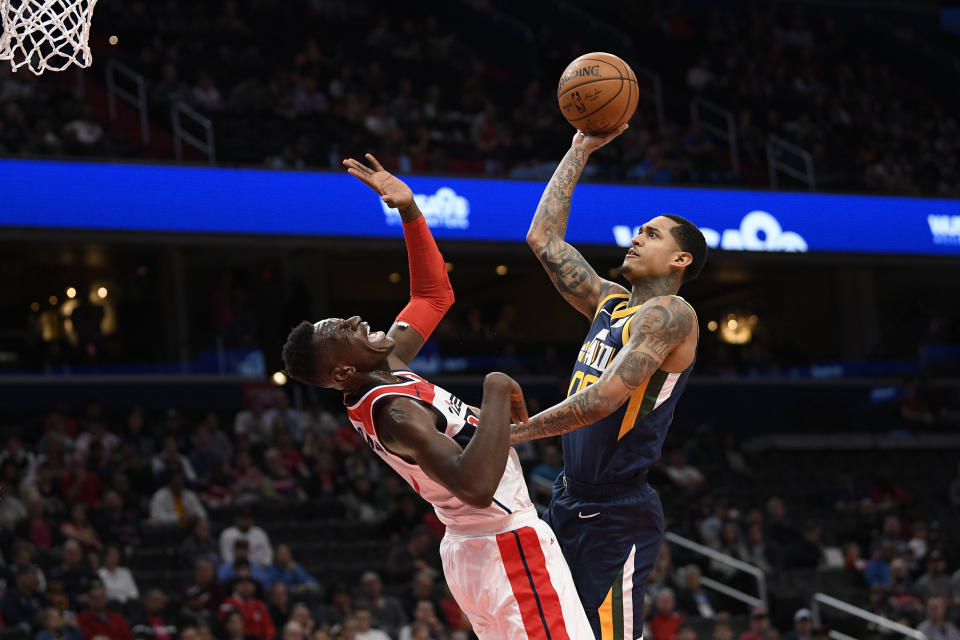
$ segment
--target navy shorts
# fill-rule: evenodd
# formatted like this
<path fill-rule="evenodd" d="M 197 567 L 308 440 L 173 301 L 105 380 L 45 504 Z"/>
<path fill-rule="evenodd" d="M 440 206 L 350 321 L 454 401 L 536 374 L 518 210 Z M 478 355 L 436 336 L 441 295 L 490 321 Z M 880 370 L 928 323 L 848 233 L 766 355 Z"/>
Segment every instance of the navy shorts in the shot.
<path fill-rule="evenodd" d="M 552 501 L 542 517 L 553 529 L 569 566 L 581 600 L 597 640 L 635 640 L 642 636 L 644 613 L 644 588 L 659 552 L 664 530 L 663 510 L 658 494 L 641 478 L 618 485 L 591 486 L 577 483 L 560 474 L 554 484 Z"/>

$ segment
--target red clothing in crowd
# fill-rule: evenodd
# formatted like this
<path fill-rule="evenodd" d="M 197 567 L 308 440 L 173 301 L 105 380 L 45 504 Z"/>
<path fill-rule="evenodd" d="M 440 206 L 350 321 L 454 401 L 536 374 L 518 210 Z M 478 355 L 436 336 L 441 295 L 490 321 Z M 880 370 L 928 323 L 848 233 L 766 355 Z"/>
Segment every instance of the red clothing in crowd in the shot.
<path fill-rule="evenodd" d="M 651 635 L 657 640 L 675 640 L 679 625 L 683 623 L 684 617 L 676 612 L 669 614 L 657 614 L 651 618 L 649 623 L 651 631 Z"/>
<path fill-rule="evenodd" d="M 107 610 L 100 615 L 89 610 L 84 610 L 78 617 L 78 622 L 87 640 L 89 640 L 95 636 L 101 634 L 105 635 L 112 640 L 131 640 L 133 636 L 130 628 L 122 616 L 115 612 Z"/>
<path fill-rule="evenodd" d="M 81 479 L 76 479 L 71 471 L 66 473 L 60 478 L 60 487 L 62 495 L 69 495 L 72 488 L 76 482 L 83 482 L 77 496 L 77 501 L 89 506 L 98 506 L 104 489 L 97 475 L 92 472 L 87 471 Z"/>
<path fill-rule="evenodd" d="M 239 610 L 243 614 L 244 624 L 244 634 L 265 640 L 271 640 L 277 633 L 268 610 L 264 602 L 256 598 L 243 601 L 232 595 L 223 602 L 220 608 L 220 615 L 221 621 L 233 609 Z"/>

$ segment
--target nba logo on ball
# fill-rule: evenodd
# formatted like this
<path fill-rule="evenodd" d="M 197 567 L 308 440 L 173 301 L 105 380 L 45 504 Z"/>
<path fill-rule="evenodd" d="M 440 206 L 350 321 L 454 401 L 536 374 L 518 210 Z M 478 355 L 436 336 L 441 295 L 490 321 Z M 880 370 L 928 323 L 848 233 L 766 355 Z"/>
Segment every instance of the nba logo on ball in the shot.
<path fill-rule="evenodd" d="M 571 125 L 588 135 L 610 131 L 629 121 L 636 108 L 639 95 L 636 77 L 631 68 L 617 56 L 602 51 L 584 55 L 571 62 L 561 75 L 558 87 L 558 102 L 562 113 Z"/>

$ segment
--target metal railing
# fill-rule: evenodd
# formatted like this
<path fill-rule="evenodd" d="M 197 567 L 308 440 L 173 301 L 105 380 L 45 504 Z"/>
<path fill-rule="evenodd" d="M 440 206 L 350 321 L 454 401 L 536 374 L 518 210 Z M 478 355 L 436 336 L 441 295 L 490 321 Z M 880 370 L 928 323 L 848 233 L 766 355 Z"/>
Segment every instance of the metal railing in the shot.
<path fill-rule="evenodd" d="M 811 602 L 811 609 L 814 625 L 821 625 L 821 606 L 829 607 L 862 619 L 866 621 L 916 640 L 927 640 L 926 636 L 921 632 L 863 609 L 822 593 L 814 593 Z M 836 640 L 843 640 L 842 637 Z"/>
<path fill-rule="evenodd" d="M 689 550 L 753 576 L 756 580 L 758 595 L 754 596 L 728 586 L 715 580 L 705 577 L 701 577 L 701 584 L 725 595 L 745 603 L 752 607 L 768 607 L 766 576 L 761 568 L 717 551 L 671 532 L 666 532 L 665 537 L 666 541 Z"/>
<path fill-rule="evenodd" d="M 187 144 L 207 155 L 209 164 L 215 164 L 215 144 L 213 124 L 210 120 L 198 112 L 182 102 L 178 102 L 171 108 L 171 115 L 173 132 L 175 159 L 181 162 L 183 158 L 183 143 Z M 205 133 L 205 140 L 185 130 L 181 121 L 181 116 L 184 116 L 201 127 Z"/>
<path fill-rule="evenodd" d="M 699 123 L 704 130 L 727 143 L 731 161 L 731 168 L 734 174 L 740 174 L 740 164 L 736 121 L 732 112 L 712 102 L 696 96 L 690 103 L 691 122 Z M 721 118 L 724 122 L 725 128 L 720 127 L 701 118 L 701 109 Z"/>
<path fill-rule="evenodd" d="M 141 141 L 143 145 L 149 144 L 149 128 L 146 83 L 144 76 L 122 63 L 115 60 L 109 60 L 106 65 L 106 86 L 109 118 L 111 122 L 115 122 L 117 118 L 117 97 L 122 99 L 138 110 L 140 122 L 141 136 Z M 119 85 L 117 81 L 119 77 L 131 82 L 135 85 L 135 93 Z"/>
<path fill-rule="evenodd" d="M 665 114 L 662 83 L 659 74 L 648 68 L 638 65 L 631 66 L 639 80 L 641 76 L 650 80 L 652 89 L 646 89 L 638 84 L 638 92 L 640 96 L 644 97 L 653 103 L 655 108 L 658 124 L 663 124 L 666 119 Z"/>
<path fill-rule="evenodd" d="M 767 140 L 766 148 L 771 187 L 778 188 L 778 171 L 807 184 L 809 190 L 814 191 L 816 184 L 812 154 L 806 150 L 771 134 Z M 781 159 L 780 154 L 794 157 L 802 162 L 804 166 L 803 172 L 794 165 Z"/>

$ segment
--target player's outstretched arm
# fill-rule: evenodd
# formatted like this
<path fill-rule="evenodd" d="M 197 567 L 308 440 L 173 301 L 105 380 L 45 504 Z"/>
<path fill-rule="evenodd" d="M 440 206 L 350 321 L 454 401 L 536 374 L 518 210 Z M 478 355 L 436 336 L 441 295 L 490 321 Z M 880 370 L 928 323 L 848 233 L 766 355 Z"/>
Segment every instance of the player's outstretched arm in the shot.
<path fill-rule="evenodd" d="M 567 433 L 605 418 L 627 402 L 634 390 L 643 384 L 660 366 L 669 354 L 697 330 L 695 314 L 689 305 L 676 296 L 657 296 L 644 303 L 636 312 L 631 322 L 631 333 L 629 341 L 614 359 L 598 380 L 560 403 L 532 417 L 526 425 L 517 425 L 511 429 L 511 444 Z"/>
<path fill-rule="evenodd" d="M 413 192 L 405 183 L 386 171 L 373 155 L 366 154 L 370 167 L 352 158 L 343 161 L 349 173 L 378 193 L 387 205 L 399 210 L 408 251 L 408 258 L 411 286 L 410 302 L 401 312 L 387 334 L 396 341 L 392 356 L 407 364 L 413 359 L 454 301 L 454 293 L 447 274 L 445 263 L 430 231 L 414 199 Z"/>
<path fill-rule="evenodd" d="M 462 449 L 454 440 L 437 430 L 435 414 L 426 406 L 413 399 L 400 397 L 384 407 L 377 416 L 378 434 L 382 442 L 394 453 L 414 461 L 431 478 L 446 488 L 465 503 L 475 507 L 484 508 L 490 505 L 505 468 L 509 453 L 510 420 L 523 423 L 528 419 L 522 393 L 518 384 L 505 374 L 494 372 L 485 378 L 478 428 L 466 448 Z"/>
<path fill-rule="evenodd" d="M 564 240 L 574 188 L 591 153 L 622 133 L 627 127 L 626 123 L 612 133 L 588 136 L 579 132 L 575 135 L 570 148 L 555 171 L 541 198 L 526 238 L 529 245 L 536 255 L 561 295 L 574 307 L 589 318 L 593 317 L 600 300 L 614 292 L 626 291 L 623 287 L 600 277 L 575 248 Z"/>

